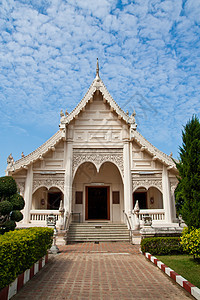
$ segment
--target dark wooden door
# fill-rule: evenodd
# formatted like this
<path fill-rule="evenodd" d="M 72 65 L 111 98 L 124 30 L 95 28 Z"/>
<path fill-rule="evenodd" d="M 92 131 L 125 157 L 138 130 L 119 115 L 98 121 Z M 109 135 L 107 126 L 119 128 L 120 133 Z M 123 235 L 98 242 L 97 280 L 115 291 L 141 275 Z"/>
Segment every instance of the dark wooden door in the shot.
<path fill-rule="evenodd" d="M 109 199 L 109 187 L 87 187 L 86 190 L 86 219 L 91 220 L 107 220 L 110 218 Z"/>

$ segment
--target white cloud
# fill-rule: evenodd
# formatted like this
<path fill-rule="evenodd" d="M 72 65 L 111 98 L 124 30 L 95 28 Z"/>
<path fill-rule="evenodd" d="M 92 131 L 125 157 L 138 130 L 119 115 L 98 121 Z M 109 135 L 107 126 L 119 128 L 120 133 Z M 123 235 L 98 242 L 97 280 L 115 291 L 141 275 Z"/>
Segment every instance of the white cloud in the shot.
<path fill-rule="evenodd" d="M 197 0 L 189 0 L 185 2 L 185 8 L 184 6 L 185 15 L 193 22 L 197 22 L 199 25 L 200 21 L 200 17 L 199 19 L 200 13 L 200 2 Z"/>
<path fill-rule="evenodd" d="M 0 23 L 1 28 L 0 37 L 0 77 L 1 87 L 0 94 L 1 116 L 1 127 L 14 126 L 24 129 L 29 136 L 34 135 L 34 128 L 40 128 L 42 123 L 41 136 L 45 132 L 49 137 L 58 128 L 60 108 L 72 110 L 87 90 L 95 76 L 96 56 L 100 59 L 100 74 L 114 99 L 125 109 L 127 100 L 131 98 L 129 106 L 136 109 L 139 126 L 139 130 L 156 145 L 163 147 L 173 146 L 176 152 L 182 125 L 195 113 L 200 114 L 199 96 L 200 77 L 199 68 L 200 63 L 199 26 L 199 1 L 188 1 L 182 6 L 182 0 L 150 1 L 123 1 L 121 7 L 117 1 L 96 0 L 94 5 L 93 1 L 36 0 L 28 2 L 24 0 L 7 0 L 0 3 L 0 12 L 2 16 Z M 161 127 L 163 132 L 158 133 Z"/>

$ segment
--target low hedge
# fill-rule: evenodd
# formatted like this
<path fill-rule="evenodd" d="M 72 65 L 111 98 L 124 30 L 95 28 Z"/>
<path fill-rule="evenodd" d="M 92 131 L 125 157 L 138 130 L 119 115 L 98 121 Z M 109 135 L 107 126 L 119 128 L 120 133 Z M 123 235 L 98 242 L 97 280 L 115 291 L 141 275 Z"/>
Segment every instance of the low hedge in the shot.
<path fill-rule="evenodd" d="M 42 228 L 38 227 L 34 228 L 21 229 L 6 233 L 0 237 L 0 290 L 15 280 L 19 274 L 23 273 L 27 269 L 28 269 L 36 262 L 47 253 L 47 250 L 51 247 L 53 234 L 53 229 L 49 228 Z"/>
<path fill-rule="evenodd" d="M 150 238 L 146 238 L 141 241 L 141 250 L 143 253 L 148 252 L 154 255 L 166 255 L 177 254 L 181 254 L 183 253 L 183 249 L 180 243 L 180 237 L 154 237 Z"/>

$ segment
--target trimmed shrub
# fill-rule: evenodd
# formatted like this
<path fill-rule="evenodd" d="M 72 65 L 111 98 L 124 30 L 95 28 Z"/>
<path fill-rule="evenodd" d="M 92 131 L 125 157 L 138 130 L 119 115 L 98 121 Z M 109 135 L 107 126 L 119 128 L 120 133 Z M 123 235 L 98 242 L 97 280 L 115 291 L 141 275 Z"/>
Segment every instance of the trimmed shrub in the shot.
<path fill-rule="evenodd" d="M 13 220 L 17 222 L 21 221 L 23 218 L 23 214 L 18 210 L 13 210 L 11 214 L 11 220 Z"/>
<path fill-rule="evenodd" d="M 12 231 L 15 229 L 16 225 L 15 221 L 13 220 L 6 220 L 3 224 L 0 229 L 0 234 L 3 233 L 7 232 Z"/>
<path fill-rule="evenodd" d="M 0 177 L 0 197 L 3 196 L 8 196 L 8 197 L 16 193 L 17 193 L 17 185 L 13 177 L 9 176 L 3 176 L 5 177 Z"/>
<path fill-rule="evenodd" d="M 193 229 L 184 228 L 181 238 L 181 240 L 180 242 L 184 250 L 185 251 L 189 254 L 190 254 L 194 256 L 194 258 L 200 257 L 200 228 L 198 229 L 191 228 Z"/>
<path fill-rule="evenodd" d="M 141 241 L 141 250 L 143 253 L 148 252 L 154 255 L 166 255 L 177 254 L 181 254 L 183 253 L 183 249 L 180 243 L 180 238 L 178 237 L 153 237 L 151 238 L 146 238 Z"/>
<path fill-rule="evenodd" d="M 15 194 L 11 196 L 9 200 L 12 204 L 13 206 L 13 210 L 22 210 L 24 208 L 25 204 L 25 202 L 23 198 L 20 194 Z"/>
<path fill-rule="evenodd" d="M 21 229 L 17 230 L 8 232 L 1 236 L 0 237 L 0 290 L 14 281 L 16 277 L 25 271 L 25 270 L 30 268 L 36 262 L 47 253 L 47 250 L 51 247 L 53 234 L 53 229 L 49 228 L 42 228 L 39 227 L 35 228 Z"/>
<path fill-rule="evenodd" d="M 25 204 L 25 202 L 23 198 L 20 194 L 17 193 L 17 185 L 14 179 L 10 176 L 6 176 L 4 177 L 0 177 L 0 234 L 4 234 L 4 233 L 15 229 L 16 225 L 16 221 L 17 223 L 23 219 L 23 214 L 19 211 L 24 208 Z"/>
<path fill-rule="evenodd" d="M 13 207 L 12 203 L 8 202 L 10 201 L 5 200 L 5 201 L 0 202 L 0 213 L 1 215 L 5 215 L 10 214 L 11 210 L 12 212 Z"/>

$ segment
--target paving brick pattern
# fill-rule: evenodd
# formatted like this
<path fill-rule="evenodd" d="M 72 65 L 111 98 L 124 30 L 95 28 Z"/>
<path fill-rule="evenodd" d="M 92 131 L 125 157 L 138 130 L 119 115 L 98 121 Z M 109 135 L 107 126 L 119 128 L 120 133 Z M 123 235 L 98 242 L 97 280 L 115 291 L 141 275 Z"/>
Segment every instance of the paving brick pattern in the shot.
<path fill-rule="evenodd" d="M 21 289 L 17 295 L 11 298 L 15 300 L 20 299 L 46 299 L 70 299 L 74 300 L 97 299 L 124 299 L 122 300 L 131 299 L 193 299 L 193 297 L 183 290 L 168 278 L 161 271 L 148 261 L 139 251 L 139 246 L 136 245 L 132 246 L 127 243 L 121 243 L 101 243 L 97 244 L 91 243 L 83 243 L 64 246 L 60 246 L 61 253 L 55 256 L 51 256 L 48 264 Z"/>

